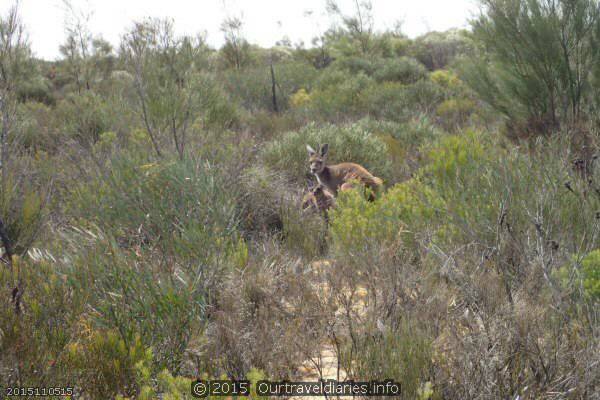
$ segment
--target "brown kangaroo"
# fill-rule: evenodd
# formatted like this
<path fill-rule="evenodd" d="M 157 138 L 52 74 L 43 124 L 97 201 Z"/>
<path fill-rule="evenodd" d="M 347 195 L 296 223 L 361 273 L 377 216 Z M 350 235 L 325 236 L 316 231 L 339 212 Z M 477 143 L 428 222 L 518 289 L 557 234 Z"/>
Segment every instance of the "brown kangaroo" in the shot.
<path fill-rule="evenodd" d="M 328 221 L 328 210 L 335 206 L 335 198 L 333 194 L 326 188 L 322 185 L 319 184 L 314 187 L 308 191 L 308 192 L 304 197 L 302 203 L 302 210 L 307 211 L 311 209 L 321 212 L 326 221 Z"/>
<path fill-rule="evenodd" d="M 382 186 L 383 182 L 380 178 L 374 176 L 362 166 L 355 163 L 342 163 L 334 165 L 326 165 L 326 161 L 328 150 L 328 144 L 323 144 L 319 149 L 319 151 L 315 151 L 310 145 L 306 145 L 308 152 L 310 169 L 311 173 L 315 175 L 319 183 L 323 185 L 335 195 L 341 190 L 347 190 L 353 187 L 352 181 L 357 181 L 369 188 L 375 193 Z M 373 195 L 371 195 L 369 200 L 373 200 Z"/>

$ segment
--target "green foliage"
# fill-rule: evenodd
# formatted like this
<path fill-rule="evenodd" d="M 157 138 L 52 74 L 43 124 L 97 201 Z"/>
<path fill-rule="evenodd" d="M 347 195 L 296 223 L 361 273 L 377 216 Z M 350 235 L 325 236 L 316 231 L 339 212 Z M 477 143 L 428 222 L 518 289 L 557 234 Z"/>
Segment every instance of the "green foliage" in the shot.
<path fill-rule="evenodd" d="M 401 57 L 381 58 L 368 58 L 355 56 L 341 59 L 332 64 L 331 69 L 338 70 L 344 70 L 354 75 L 361 73 L 373 78 L 378 82 L 393 81 L 408 84 L 413 83 L 425 77 L 426 73 L 425 67 L 415 59 L 405 56 Z"/>
<path fill-rule="evenodd" d="M 215 84 L 201 68 L 206 64 L 206 46 L 201 39 L 189 37 L 176 37 L 171 20 L 148 20 L 143 23 L 137 23 L 124 37 L 122 48 L 128 70 L 134 78 L 135 100 L 132 104 L 141 116 L 143 126 L 150 138 L 156 154 L 160 156 L 165 152 L 161 149 L 165 143 L 170 143 L 177 152 L 180 158 L 184 157 L 188 136 L 188 128 L 197 119 L 203 116 L 210 108 L 214 112 L 224 105 L 222 101 L 215 103 L 220 94 Z"/>
<path fill-rule="evenodd" d="M 19 112 L 22 116 L 18 134 L 23 148 L 35 151 L 41 151 L 53 153 L 57 150 L 62 139 L 61 134 L 55 126 L 59 123 L 63 123 L 57 115 L 56 110 L 42 103 L 34 102 L 27 102 L 20 105 Z"/>
<path fill-rule="evenodd" d="M 427 379 L 429 369 L 431 365 L 431 341 L 426 335 L 408 322 L 395 329 L 386 328 L 384 332 L 377 331 L 373 326 L 358 338 L 353 348 L 342 353 L 342 365 L 352 372 L 352 378 L 356 381 L 367 380 L 371 377 L 379 377 L 393 380 L 401 384 L 401 399 L 430 398 L 425 395 L 422 387 Z M 433 394 L 430 387 L 429 396 Z"/>
<path fill-rule="evenodd" d="M 67 136 L 76 140 L 82 145 L 89 148 L 97 142 L 103 132 L 110 130 L 111 126 L 111 110 L 109 104 L 100 96 L 92 92 L 88 91 L 80 95 L 78 94 L 71 94 L 59 102 L 56 109 L 57 117 L 62 123 Z"/>
<path fill-rule="evenodd" d="M 525 1 L 484 0 L 485 13 L 473 22 L 473 38 L 478 45 L 487 50 L 489 61 L 480 58 L 467 61 L 464 66 L 462 76 L 478 94 L 498 111 L 517 122 L 540 120 L 533 134 L 542 134 L 555 129 L 573 119 L 579 119 L 588 102 L 594 103 L 596 99 L 591 97 L 590 84 L 591 72 L 600 61 L 600 48 L 597 44 L 600 37 L 600 12 L 595 1 L 585 0 L 548 2 L 539 0 Z"/>
<path fill-rule="evenodd" d="M 225 38 L 225 43 L 220 50 L 220 55 L 222 58 L 226 67 L 240 69 L 248 65 L 252 62 L 251 51 L 251 47 L 247 40 L 242 35 L 243 22 L 240 18 L 234 17 L 227 17 L 221 25 L 221 30 L 224 34 Z"/>
<path fill-rule="evenodd" d="M 420 230 L 425 228 L 430 220 L 438 216 L 443 203 L 432 190 L 417 180 L 413 179 L 396 185 L 390 189 L 374 202 L 369 202 L 357 189 L 340 193 L 337 200 L 335 210 L 331 211 L 332 221 L 330 231 L 334 251 L 337 256 L 342 258 L 349 256 L 348 262 L 364 262 L 356 255 L 361 254 L 376 258 L 378 250 L 387 249 L 393 249 L 403 244 L 410 244 Z"/>
<path fill-rule="evenodd" d="M 390 81 L 395 81 L 407 84 L 411 84 L 416 82 L 426 76 L 426 72 L 425 68 L 421 63 L 414 59 L 409 57 L 401 57 L 399 58 L 394 58 L 384 59 L 377 63 L 373 76 L 377 82 Z"/>
<path fill-rule="evenodd" d="M 470 39 L 465 31 L 454 29 L 443 32 L 431 32 L 419 37 L 413 42 L 410 45 L 408 52 L 428 68 L 432 71 L 448 67 L 458 57 L 472 54 L 472 45 Z"/>
<path fill-rule="evenodd" d="M 424 143 L 429 143 L 443 133 L 433 125 L 427 116 L 422 115 L 412 119 L 404 123 L 399 123 L 388 121 L 381 121 L 368 118 L 357 121 L 366 130 L 372 132 L 386 144 L 388 156 L 392 164 L 392 175 L 391 180 L 387 182 L 388 186 L 397 182 L 410 178 L 414 172 L 418 169 L 419 164 L 423 157 L 419 150 Z"/>
<path fill-rule="evenodd" d="M 15 376 L 2 372 L 2 380 L 5 385 L 21 383 L 33 386 L 40 381 L 40 376 L 44 375 L 58 383 L 68 386 L 67 382 L 74 383 L 74 376 L 76 372 L 64 367 L 61 362 L 65 348 L 74 334 L 73 325 L 85 306 L 85 298 L 70 295 L 69 286 L 63 276 L 57 273 L 56 266 L 51 261 L 34 263 L 27 258 L 13 257 L 14 271 L 18 272 L 18 277 L 7 267 L 0 268 L 0 287 L 7 292 L 16 285 L 18 278 L 27 284 L 24 312 L 18 315 L 14 310 L 14 305 L 6 301 L 0 309 L 0 345 L 1 361 L 3 365 L 11 365 L 19 367 L 18 382 Z"/>
<path fill-rule="evenodd" d="M 19 89 L 18 95 L 21 102 L 32 101 L 39 102 L 48 105 L 55 105 L 56 100 L 52 91 L 50 82 L 37 71 L 35 71 L 28 81 L 23 82 Z"/>
<path fill-rule="evenodd" d="M 365 90 L 371 86 L 372 82 L 372 78 L 363 73 L 359 73 L 355 75 L 345 70 L 327 69 L 319 78 L 315 84 L 315 88 L 310 94 L 309 111 L 314 114 L 319 115 L 328 120 L 333 120 L 340 119 L 346 115 L 353 115 L 360 114 L 365 107 L 367 99 L 363 94 Z"/>
<path fill-rule="evenodd" d="M 332 164 L 343 162 L 354 162 L 362 165 L 375 175 L 386 179 L 390 173 L 390 163 L 386 156 L 386 146 L 381 140 L 357 124 L 339 126 L 335 125 L 326 125 L 321 127 L 313 123 L 295 132 L 289 132 L 282 137 L 267 144 L 262 151 L 261 157 L 263 162 L 272 169 L 280 172 L 299 182 L 303 182 L 305 178 L 310 178 L 307 161 L 306 144 L 310 144 L 314 147 L 318 144 L 328 143 L 330 148 L 328 162 Z"/>
<path fill-rule="evenodd" d="M 257 382 L 266 378 L 266 376 L 264 372 L 256 368 L 252 368 L 246 375 L 246 379 L 250 381 L 251 385 L 251 391 L 250 398 L 253 400 L 261 400 L 266 397 L 257 395 L 256 390 Z"/>
<path fill-rule="evenodd" d="M 432 112 L 443 98 L 444 93 L 442 88 L 433 82 L 426 80 L 420 80 L 413 84 L 405 85 L 395 82 L 386 82 L 380 85 L 372 85 L 365 94 L 366 102 L 368 105 L 369 114 L 377 118 L 400 122 L 404 122 L 414 117 L 415 114 L 428 114 Z"/>
<path fill-rule="evenodd" d="M 480 164 L 483 160 L 485 155 L 485 150 L 476 132 L 471 132 L 465 135 L 456 135 L 443 137 L 432 146 L 428 153 L 429 162 L 427 166 L 427 172 L 434 175 L 440 187 L 447 185 L 451 185 L 458 177 L 466 175 L 473 172 Z"/>
<path fill-rule="evenodd" d="M 326 248 L 327 236 L 327 226 L 322 216 L 317 212 L 302 211 L 296 202 L 295 204 L 283 210 L 282 214 L 283 232 L 283 236 L 286 246 L 290 251 L 301 255 L 310 259 L 315 258 L 323 254 Z"/>
<path fill-rule="evenodd" d="M 458 128 L 466 125 L 470 117 L 476 110 L 476 103 L 470 99 L 466 98 L 460 99 L 452 99 L 446 100 L 439 105 L 436 110 L 436 116 L 442 121 L 445 128 L 449 131 L 453 131 Z"/>
<path fill-rule="evenodd" d="M 266 231 L 277 231 L 282 229 L 282 214 L 283 210 L 291 206 L 291 196 L 287 193 L 290 189 L 280 175 L 264 167 L 256 166 L 243 171 L 240 181 L 241 192 L 241 224 L 242 228 L 246 233 Z"/>
<path fill-rule="evenodd" d="M 120 250 L 116 244 L 102 239 L 86 248 L 82 247 L 77 248 L 78 253 L 72 265 L 66 265 L 65 269 L 73 290 L 93 305 L 96 311 L 89 319 L 102 329 L 118 332 L 119 338 L 128 346 L 140 339 L 145 346 L 154 348 L 153 366 L 160 369 L 167 368 L 175 372 L 179 370 L 184 352 L 193 332 L 200 330 L 207 289 L 204 284 L 193 281 L 200 276 L 210 276 L 218 271 L 187 271 L 180 268 L 170 271 L 158 262 L 140 261 L 136 253 Z"/>
<path fill-rule="evenodd" d="M 310 50 L 283 40 L 270 50 L 251 45 L 243 38 L 241 21 L 230 19 L 223 26 L 227 44 L 219 50 L 210 49 L 200 37 L 177 37 L 172 21 L 146 19 L 125 34 L 118 53 L 80 24 L 69 29 L 59 62 L 34 61 L 14 13 L 0 19 L 0 159 L 2 166 L 0 217 L 16 254 L 6 268 L 0 262 L 0 383 L 18 386 L 77 386 L 85 399 L 190 399 L 190 375 L 246 378 L 253 381 L 307 376 L 304 368 L 330 348 L 336 352 L 344 375 L 355 380 L 394 378 L 403 385 L 403 398 L 538 398 L 546 396 L 584 398 L 597 391 L 598 340 L 600 189 L 595 156 L 600 88 L 600 13 L 592 0 L 485 0 L 472 34 L 455 30 L 409 39 L 398 30 L 375 33 L 369 2 L 358 1 L 350 15 L 328 1 L 330 15 L 342 22 L 315 40 Z M 308 171 L 306 144 L 314 146 L 329 143 L 329 163 L 356 162 L 385 180 L 385 187 L 369 202 L 361 188 L 339 193 L 327 222 L 320 213 L 300 210 L 301 193 L 315 178 Z M 576 138 L 538 138 L 525 150 L 496 133 L 549 133 L 559 127 L 578 134 Z M 272 104 L 271 64 L 274 71 L 278 113 Z M 20 313 L 9 293 L 17 286 Z"/>
<path fill-rule="evenodd" d="M 92 331 L 79 342 L 73 342 L 66 348 L 65 366 L 76 371 L 80 382 L 86 382 L 84 390 L 97 398 L 109 398 L 119 394 L 132 395 L 138 391 L 134 384 L 138 368 L 147 368 L 152 360 L 152 351 L 144 347 L 138 336 L 129 346 L 115 331 Z"/>
<path fill-rule="evenodd" d="M 219 255 L 227 254 L 238 246 L 235 234 L 237 220 L 235 198 L 226 192 L 228 184 L 216 167 L 207 162 L 190 160 L 155 163 L 145 163 L 131 154 L 126 157 L 117 157 L 111 160 L 108 173 L 76 188 L 73 194 L 75 215 L 111 234 L 120 243 L 129 247 L 140 246 L 159 249 L 166 256 L 187 260 L 190 267 L 197 262 L 209 263 Z"/>
<path fill-rule="evenodd" d="M 5 172 L 0 187 L 0 217 L 12 248 L 12 252 L 17 255 L 24 255 L 30 248 L 38 237 L 44 224 L 47 220 L 50 208 L 48 201 L 51 188 L 51 182 L 40 183 L 32 170 L 22 174 L 16 172 L 22 168 L 31 167 L 31 162 L 26 159 L 18 160 L 20 165 L 13 164 L 14 170 Z"/>
<path fill-rule="evenodd" d="M 582 266 L 581 270 L 584 290 L 587 297 L 596 301 L 600 300 L 600 250 L 595 250 L 586 255 L 586 257 L 581 261 Z"/>
<path fill-rule="evenodd" d="M 555 274 L 564 288 L 569 289 L 574 281 L 577 293 L 580 288 L 583 289 L 584 297 L 592 302 L 598 302 L 600 299 L 600 250 L 593 250 L 578 261 L 578 257 L 573 257 L 573 264 L 579 268 L 569 268 L 570 265 L 562 266 Z M 571 276 L 571 272 L 575 273 L 574 277 Z"/>
<path fill-rule="evenodd" d="M 191 392 L 192 379 L 187 378 L 180 376 L 173 376 L 168 370 L 164 370 L 157 375 L 154 380 L 147 367 L 140 363 L 136 364 L 137 374 L 137 384 L 140 388 L 138 393 L 135 399 L 140 400 L 150 400 L 159 397 L 166 400 L 176 400 L 193 399 Z M 116 400 L 125 400 L 130 399 L 117 394 Z"/>

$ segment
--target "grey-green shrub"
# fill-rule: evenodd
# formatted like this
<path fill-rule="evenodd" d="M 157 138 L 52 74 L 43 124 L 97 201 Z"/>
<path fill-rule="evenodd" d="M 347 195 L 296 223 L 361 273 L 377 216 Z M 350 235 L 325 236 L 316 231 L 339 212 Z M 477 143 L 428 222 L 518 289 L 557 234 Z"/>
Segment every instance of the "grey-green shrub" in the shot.
<path fill-rule="evenodd" d="M 148 163 L 132 154 L 113 158 L 109 164 L 109 171 L 86 184 L 79 185 L 73 192 L 73 212 L 77 218 L 87 224 L 95 224 L 123 245 L 129 247 L 156 248 L 167 257 L 173 257 L 189 268 L 200 268 L 206 270 L 214 267 L 219 259 L 237 246 L 236 234 L 238 221 L 234 187 L 216 167 L 205 161 L 189 159 L 159 163 Z"/>
<path fill-rule="evenodd" d="M 425 67 L 418 60 L 408 57 L 402 57 L 396 58 L 383 59 L 377 62 L 373 74 L 374 79 L 379 82 L 390 81 L 394 81 L 406 84 L 412 84 L 426 77 L 427 72 Z"/>

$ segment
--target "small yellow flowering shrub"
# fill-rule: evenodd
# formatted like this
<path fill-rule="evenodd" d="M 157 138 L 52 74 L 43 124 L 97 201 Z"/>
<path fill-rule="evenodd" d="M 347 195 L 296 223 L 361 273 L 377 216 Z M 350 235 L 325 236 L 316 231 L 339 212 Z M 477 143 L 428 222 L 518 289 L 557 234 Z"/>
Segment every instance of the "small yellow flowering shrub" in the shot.
<path fill-rule="evenodd" d="M 311 99 L 310 95 L 308 93 L 304 88 L 300 88 L 298 91 L 293 94 L 290 98 L 290 104 L 291 104 L 293 108 L 298 108 L 303 106 L 309 103 Z"/>
<path fill-rule="evenodd" d="M 562 267 L 556 271 L 555 275 L 563 287 L 567 287 L 571 281 L 577 286 L 581 285 L 585 297 L 589 300 L 596 302 L 600 301 L 600 249 L 597 249 L 590 252 L 581 259 L 580 266 L 576 271 L 577 271 L 574 281 L 571 280 L 570 271 L 570 264 Z"/>
<path fill-rule="evenodd" d="M 459 177 L 480 167 L 485 158 L 486 151 L 483 143 L 481 142 L 478 134 L 474 132 L 470 132 L 460 135 L 452 135 L 446 136 L 440 139 L 432 146 L 425 150 L 429 162 L 425 168 L 425 172 L 432 175 L 440 184 L 446 183 L 451 184 Z"/>
<path fill-rule="evenodd" d="M 140 369 L 148 369 L 152 364 L 152 349 L 144 347 L 139 336 L 131 343 L 126 343 L 117 332 L 112 330 L 106 331 L 95 330 L 84 334 L 81 340 L 69 344 L 66 349 L 65 365 L 71 370 L 78 371 L 82 389 L 96 398 L 112 398 L 118 394 L 131 396 L 138 392 L 138 388 L 131 384 L 136 381 L 136 377 Z"/>
<path fill-rule="evenodd" d="M 440 69 L 432 72 L 429 76 L 430 80 L 435 83 L 447 89 L 456 89 L 461 86 L 461 82 L 459 78 L 455 74 L 450 71 Z"/>
<path fill-rule="evenodd" d="M 332 212 L 331 237 L 335 251 L 341 255 L 359 251 L 369 251 L 375 248 L 394 246 L 402 237 L 404 242 L 412 240 L 416 232 L 422 231 L 435 217 L 442 204 L 438 196 L 427 186 L 417 179 L 412 179 L 406 182 L 395 185 L 374 202 L 367 201 L 361 190 L 353 190 L 340 193 L 337 200 L 337 206 Z"/>

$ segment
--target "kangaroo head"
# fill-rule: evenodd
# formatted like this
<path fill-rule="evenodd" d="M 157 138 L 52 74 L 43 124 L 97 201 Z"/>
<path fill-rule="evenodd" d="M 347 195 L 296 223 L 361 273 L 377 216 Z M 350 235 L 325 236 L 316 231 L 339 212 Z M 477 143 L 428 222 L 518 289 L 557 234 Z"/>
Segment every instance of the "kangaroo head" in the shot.
<path fill-rule="evenodd" d="M 308 190 L 305 195 L 302 202 L 302 210 L 305 211 L 312 209 L 324 212 L 334 205 L 335 201 L 334 195 L 327 190 L 324 186 L 319 184 Z"/>
<path fill-rule="evenodd" d="M 324 144 L 320 146 L 318 151 L 316 151 L 309 145 L 306 146 L 308 151 L 309 159 L 309 164 L 311 173 L 318 174 L 322 172 L 326 165 L 326 158 L 328 150 L 328 144 Z"/>

